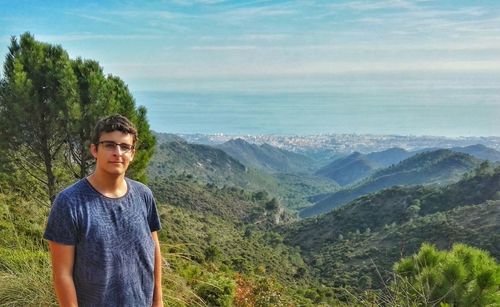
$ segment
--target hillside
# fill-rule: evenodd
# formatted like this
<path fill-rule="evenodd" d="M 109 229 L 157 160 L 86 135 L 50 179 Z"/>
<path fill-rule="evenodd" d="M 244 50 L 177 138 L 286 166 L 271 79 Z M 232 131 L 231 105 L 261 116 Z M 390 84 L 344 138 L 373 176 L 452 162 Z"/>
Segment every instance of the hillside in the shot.
<path fill-rule="evenodd" d="M 347 284 L 353 284 L 365 275 L 380 286 L 381 282 L 371 262 L 373 260 L 381 272 L 389 271 L 392 263 L 400 257 L 415 252 L 422 242 L 431 242 L 442 248 L 449 246 L 455 242 L 463 242 L 490 251 L 495 258 L 500 259 L 500 182 L 500 167 L 495 170 L 484 168 L 475 171 L 457 183 L 442 187 L 396 187 L 363 197 L 325 215 L 309 219 L 284 227 L 282 232 L 287 244 L 300 246 L 306 261 L 324 282 Z"/>
<path fill-rule="evenodd" d="M 368 160 L 378 163 L 382 167 L 388 167 L 394 164 L 396 164 L 414 155 L 415 153 L 406 150 L 401 148 L 394 147 L 386 150 L 375 152 L 369 153 L 365 155 Z"/>
<path fill-rule="evenodd" d="M 179 136 L 175 134 L 168 133 L 164 133 L 154 132 L 155 137 L 157 142 L 157 144 L 162 144 L 172 142 L 186 142 L 186 140 Z"/>
<path fill-rule="evenodd" d="M 150 178 L 161 177 L 165 178 L 170 176 L 185 175 L 191 176 L 203 182 L 210 183 L 220 186 L 226 185 L 244 187 L 251 190 L 257 190 L 264 186 L 269 187 L 269 189 L 275 191 L 277 185 L 272 176 L 248 168 L 240 162 L 219 149 L 206 145 L 192 144 L 182 141 L 174 141 L 165 143 L 159 145 L 150 163 L 148 170 Z"/>
<path fill-rule="evenodd" d="M 323 167 L 316 172 L 317 175 L 323 176 L 331 179 L 343 186 L 348 185 L 366 177 L 376 169 L 380 167 L 378 164 L 367 159 L 366 156 L 358 152 L 356 152 L 344 158 L 338 159 Z"/>
<path fill-rule="evenodd" d="M 456 210 L 443 213 L 438 213 L 417 218 L 401 225 L 389 225 L 384 229 L 376 232 L 366 229 L 335 236 L 339 239 L 334 243 L 326 244 L 312 251 L 304 251 L 303 256 L 307 264 L 313 267 L 313 275 L 320 279 L 323 284 L 330 286 L 352 286 L 364 289 L 374 288 L 378 289 L 383 288 L 386 281 L 391 279 L 391 271 L 393 263 L 401 258 L 415 253 L 424 242 L 432 243 L 442 249 L 448 249 L 453 243 L 461 242 L 490 252 L 496 259 L 500 261 L 500 250 L 498 242 L 500 242 L 500 226 L 497 222 L 500 218 L 500 200 L 488 203 L 472 206 L 461 207 Z"/>
<path fill-rule="evenodd" d="M 283 199 L 289 209 L 298 210 L 312 206 L 314 201 L 312 199 L 317 195 L 322 195 L 332 193 L 337 191 L 341 188 L 337 183 L 327 178 L 314 175 L 302 174 L 293 174 L 277 173 L 272 175 L 277 181 L 279 194 Z"/>
<path fill-rule="evenodd" d="M 160 178 L 153 179 L 149 184 L 158 202 L 165 204 L 198 212 L 201 214 L 210 214 L 224 219 L 230 221 L 238 221 L 244 223 L 252 224 L 264 229 L 268 229 L 274 225 L 282 223 L 289 222 L 291 218 L 283 209 L 283 205 L 276 199 L 272 197 L 266 192 L 251 192 L 235 187 L 227 187 L 219 188 L 212 184 L 203 184 L 194 180 L 194 178 L 178 176 L 166 179 Z"/>
<path fill-rule="evenodd" d="M 319 193 L 330 193 L 338 190 L 338 186 L 335 182 L 312 175 L 299 175 L 275 173 L 271 174 L 258 169 L 248 167 L 221 150 L 207 145 L 193 144 L 182 141 L 174 141 L 160 144 L 157 148 L 148 168 L 150 178 L 160 178 L 167 179 L 171 177 L 182 176 L 191 177 L 203 183 L 213 184 L 220 187 L 225 186 L 243 188 L 250 191 L 265 191 L 279 198 L 287 209 L 293 210 L 313 205 L 307 198 Z"/>
<path fill-rule="evenodd" d="M 358 152 L 354 152 L 346 157 L 340 158 L 323 167 L 316 172 L 317 175 L 323 176 L 331 179 L 343 186 L 347 186 L 365 178 L 372 174 L 375 170 L 393 165 L 413 155 L 412 153 L 400 148 L 391 148 L 383 151 L 366 154 L 362 154 Z"/>
<path fill-rule="evenodd" d="M 259 169 L 270 172 L 289 173 L 311 173 L 315 167 L 315 161 L 303 155 L 285 150 L 266 144 L 258 145 L 249 143 L 239 138 L 237 139 L 233 139 L 217 146 L 216 147 L 224 151 L 244 164 Z"/>
<path fill-rule="evenodd" d="M 451 148 L 452 151 L 464 153 L 471 155 L 479 159 L 485 160 L 489 160 L 493 162 L 500 162 L 500 152 L 494 149 L 485 146 L 481 144 L 476 144 L 478 145 L 474 145 L 463 147 L 455 147 Z"/>
<path fill-rule="evenodd" d="M 378 191 L 392 186 L 399 185 L 405 186 L 423 184 L 427 185 L 434 184 L 447 184 L 459 180 L 464 173 L 479 165 L 480 161 L 468 155 L 460 153 L 456 153 L 449 150 L 436 150 L 436 151 L 420 153 L 397 164 L 376 172 L 364 181 L 357 185 L 349 189 L 339 191 L 324 197 L 313 206 L 305 209 L 300 212 L 301 217 L 306 217 L 327 212 L 336 207 L 341 206 L 361 196 Z"/>

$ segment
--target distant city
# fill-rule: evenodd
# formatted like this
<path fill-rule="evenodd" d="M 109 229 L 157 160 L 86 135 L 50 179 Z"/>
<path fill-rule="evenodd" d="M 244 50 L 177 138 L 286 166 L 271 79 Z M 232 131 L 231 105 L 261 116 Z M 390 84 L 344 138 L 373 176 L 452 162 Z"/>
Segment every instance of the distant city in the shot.
<path fill-rule="evenodd" d="M 233 139 L 240 138 L 248 142 L 258 144 L 266 143 L 276 147 L 295 152 L 314 151 L 331 151 L 339 154 L 357 151 L 362 153 L 366 153 L 385 150 L 386 149 L 396 147 L 411 151 L 426 148 L 448 148 L 466 146 L 480 144 L 500 151 L 500 137 L 457 137 L 457 138 L 433 136 L 411 136 L 389 135 L 353 134 L 331 134 L 309 135 L 304 136 L 298 135 L 238 135 L 216 134 L 179 134 L 179 136 L 191 143 L 195 143 L 211 145 L 220 144 Z"/>

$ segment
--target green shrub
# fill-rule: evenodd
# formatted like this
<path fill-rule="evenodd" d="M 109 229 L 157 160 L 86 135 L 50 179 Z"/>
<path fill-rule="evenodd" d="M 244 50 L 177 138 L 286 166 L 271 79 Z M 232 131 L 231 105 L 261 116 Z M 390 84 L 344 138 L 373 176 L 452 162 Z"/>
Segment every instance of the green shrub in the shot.
<path fill-rule="evenodd" d="M 196 293 L 204 300 L 207 305 L 212 306 L 219 306 L 223 307 L 228 306 L 232 306 L 232 304 L 235 294 L 236 285 L 235 281 L 225 276 L 221 275 L 210 274 L 206 280 L 205 280 L 196 287 Z"/>
<path fill-rule="evenodd" d="M 394 270 L 397 275 L 392 285 L 392 290 L 396 300 L 401 301 L 409 301 L 422 306 L 445 304 L 452 306 L 491 306 L 500 304 L 500 267 L 496 262 L 487 252 L 462 244 L 455 244 L 450 251 L 438 251 L 433 245 L 423 244 L 418 254 L 403 259 L 394 265 Z"/>

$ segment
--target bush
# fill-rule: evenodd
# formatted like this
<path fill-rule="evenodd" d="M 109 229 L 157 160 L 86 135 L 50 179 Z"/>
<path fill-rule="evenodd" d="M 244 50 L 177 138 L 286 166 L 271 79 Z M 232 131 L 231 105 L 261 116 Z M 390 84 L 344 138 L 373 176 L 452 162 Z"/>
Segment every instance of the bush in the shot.
<path fill-rule="evenodd" d="M 222 275 L 218 275 L 210 274 L 206 280 L 197 286 L 196 291 L 197 295 L 199 295 L 201 299 L 203 299 L 207 305 L 212 306 L 232 306 L 232 303 L 235 296 L 236 283 L 231 279 Z"/>
<path fill-rule="evenodd" d="M 448 304 L 452 306 L 486 306 L 500 304 L 500 267 L 496 262 L 487 252 L 462 244 L 454 244 L 451 251 L 438 251 L 433 245 L 423 244 L 417 254 L 399 261 L 394 267 L 397 276 L 392 285 L 392 290 L 396 300 L 414 302 L 418 305 L 426 305 Z"/>

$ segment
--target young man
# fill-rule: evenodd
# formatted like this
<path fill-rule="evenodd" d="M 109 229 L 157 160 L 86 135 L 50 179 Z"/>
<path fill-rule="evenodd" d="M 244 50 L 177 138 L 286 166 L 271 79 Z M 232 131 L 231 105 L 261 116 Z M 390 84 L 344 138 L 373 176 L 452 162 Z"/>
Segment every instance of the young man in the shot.
<path fill-rule="evenodd" d="M 137 130 L 126 117 L 115 115 L 103 119 L 97 123 L 90 150 L 96 161 L 94 173 L 63 190 L 56 198 L 53 204 L 44 236 L 48 241 L 52 259 L 54 285 L 59 303 L 62 307 L 77 306 L 132 306 L 137 307 L 162 306 L 161 277 L 161 257 L 157 232 L 160 228 L 160 223 L 152 193 L 145 185 L 125 177 L 125 173 L 134 156 L 137 139 Z"/>

